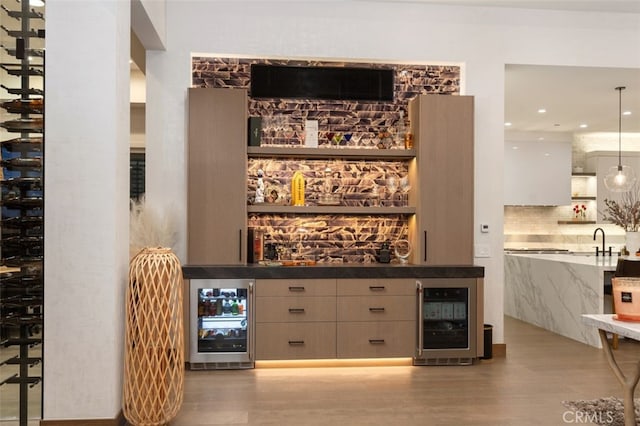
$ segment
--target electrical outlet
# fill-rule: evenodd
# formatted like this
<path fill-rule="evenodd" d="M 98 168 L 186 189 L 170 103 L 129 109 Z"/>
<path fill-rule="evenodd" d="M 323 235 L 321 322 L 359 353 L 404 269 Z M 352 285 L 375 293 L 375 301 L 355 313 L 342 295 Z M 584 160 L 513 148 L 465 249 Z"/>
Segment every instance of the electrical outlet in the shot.
<path fill-rule="evenodd" d="M 475 257 L 480 258 L 486 258 L 491 257 L 490 254 L 490 246 L 487 244 L 476 244 L 475 247 Z"/>

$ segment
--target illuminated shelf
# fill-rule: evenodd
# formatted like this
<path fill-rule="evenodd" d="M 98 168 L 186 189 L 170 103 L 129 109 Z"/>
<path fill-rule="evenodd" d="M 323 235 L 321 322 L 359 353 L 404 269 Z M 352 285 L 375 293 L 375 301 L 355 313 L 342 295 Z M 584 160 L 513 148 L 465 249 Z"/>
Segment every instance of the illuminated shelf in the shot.
<path fill-rule="evenodd" d="M 399 214 L 412 215 L 416 213 L 415 207 L 363 207 L 341 206 L 299 206 L 263 204 L 259 205 L 251 205 L 247 206 L 248 213 L 271 213 L 294 214 L 334 214 L 357 215 L 365 214 L 368 215 L 386 215 Z"/>

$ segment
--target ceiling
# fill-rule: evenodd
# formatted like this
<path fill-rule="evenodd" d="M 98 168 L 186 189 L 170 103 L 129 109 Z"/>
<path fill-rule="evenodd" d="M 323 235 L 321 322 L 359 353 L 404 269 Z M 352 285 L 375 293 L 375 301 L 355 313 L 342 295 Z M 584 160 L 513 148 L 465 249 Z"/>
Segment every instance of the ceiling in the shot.
<path fill-rule="evenodd" d="M 627 87 L 622 92 L 622 111 L 630 111 L 632 115 L 623 115 L 621 126 L 623 132 L 640 132 L 640 69 L 518 65 L 507 65 L 505 71 L 505 122 L 509 122 L 513 125 L 505 128 L 506 133 L 527 132 L 541 133 L 546 132 L 590 133 L 595 132 L 618 132 L 619 93 L 615 88 L 619 86 Z M 546 109 L 546 113 L 537 113 L 540 108 Z M 587 128 L 581 128 L 580 124 L 586 124 Z"/>
<path fill-rule="evenodd" d="M 608 12 L 631 13 L 640 13 L 640 0 L 566 0 L 562 1 L 548 0 L 379 0 L 383 2 L 424 3 L 469 6 L 538 9 L 572 10 L 577 11 L 595 11 Z"/>
<path fill-rule="evenodd" d="M 627 87 L 622 93 L 623 110 L 632 110 L 632 115 L 623 117 L 622 132 L 640 132 L 640 69 L 626 69 L 517 65 L 507 65 L 505 79 L 505 120 L 513 124 L 506 129 L 506 133 L 527 132 L 618 132 L 618 94 L 614 87 L 622 85 Z M 455 5 L 591 11 L 604 11 L 640 14 L 640 0 L 594 0 L 590 1 L 570 0 L 561 1 L 541 0 L 534 1 L 524 0 L 378 0 L 386 2 L 429 3 Z M 0 45 L 11 46 L 16 42 L 7 37 L 5 31 L 0 31 Z M 0 3 L 12 9 L 16 7 L 15 0 L 0 0 Z M 11 28 L 19 22 L 12 19 L 3 20 L 3 24 Z M 11 62 L 5 51 L 0 50 L 1 62 Z M 44 26 L 41 20 L 32 21 L 33 27 Z M 539 108 L 547 108 L 545 114 L 536 113 Z M 7 96 L 3 89 L 0 94 L 0 99 Z M 579 124 L 588 124 L 587 128 L 580 128 Z"/>

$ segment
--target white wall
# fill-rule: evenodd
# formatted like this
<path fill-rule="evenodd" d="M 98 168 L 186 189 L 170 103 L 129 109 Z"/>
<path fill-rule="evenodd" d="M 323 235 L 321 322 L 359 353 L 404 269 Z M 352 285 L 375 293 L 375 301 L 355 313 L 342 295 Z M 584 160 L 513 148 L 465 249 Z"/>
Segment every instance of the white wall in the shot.
<path fill-rule="evenodd" d="M 476 264 L 486 267 L 485 321 L 494 324 L 494 342 L 503 342 L 503 132 L 504 67 L 506 63 L 585 66 L 640 67 L 640 16 L 611 14 L 424 5 L 411 2 L 395 2 L 388 4 L 377 2 L 214 2 L 169 0 L 167 4 L 167 34 L 166 51 L 147 52 L 147 196 L 151 203 L 176 205 L 181 223 L 181 238 L 177 251 L 181 258 L 185 257 L 186 231 L 186 181 L 185 148 L 187 110 L 185 105 L 186 93 L 190 83 L 189 57 L 192 52 L 255 57 L 299 57 L 442 63 L 464 63 L 464 94 L 475 96 L 476 182 L 475 195 L 476 243 L 490 245 L 490 258 L 476 258 Z M 479 234 L 479 223 L 490 224 L 490 234 Z"/>
<path fill-rule="evenodd" d="M 129 6 L 127 2 L 106 0 L 98 1 L 55 0 L 47 2 L 46 19 L 47 55 L 46 74 L 45 219 L 44 312 L 43 417 L 48 420 L 65 419 L 115 418 L 120 411 L 122 382 L 124 297 L 127 280 L 128 248 L 129 100 Z"/>
<path fill-rule="evenodd" d="M 624 15 L 451 7 L 402 2 L 238 2 L 168 0 L 166 15 L 166 51 L 150 51 L 147 55 L 147 179 L 149 203 L 176 207 L 181 226 L 178 253 L 184 260 L 186 236 L 186 182 L 185 149 L 187 111 L 185 101 L 190 81 L 190 52 L 200 52 L 226 55 L 332 58 L 412 62 L 464 62 L 465 71 L 465 94 L 476 96 L 476 242 L 490 245 L 490 257 L 476 259 L 476 263 L 486 267 L 486 322 L 494 324 L 494 342 L 502 342 L 503 284 L 502 229 L 503 129 L 504 67 L 505 63 L 622 67 L 640 67 L 640 16 Z M 74 0 L 52 0 L 47 3 L 47 110 L 45 278 L 45 315 L 44 418 L 113 418 L 119 410 L 121 389 L 124 291 L 128 258 L 127 174 L 128 126 L 128 2 L 113 0 L 82 2 Z M 479 234 L 479 223 L 490 224 L 490 234 Z"/>

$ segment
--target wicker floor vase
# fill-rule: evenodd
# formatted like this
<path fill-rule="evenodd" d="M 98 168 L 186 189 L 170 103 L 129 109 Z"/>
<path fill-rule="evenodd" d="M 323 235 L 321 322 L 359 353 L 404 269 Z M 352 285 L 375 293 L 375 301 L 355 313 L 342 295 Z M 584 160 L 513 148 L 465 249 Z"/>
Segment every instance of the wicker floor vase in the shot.
<path fill-rule="evenodd" d="M 130 262 L 128 289 L 126 294 L 125 352 L 123 387 L 123 414 L 130 424 L 138 426 L 164 425 L 176 416 L 182 404 L 184 384 L 183 284 L 181 266 L 177 257 L 169 248 L 144 248 Z"/>

